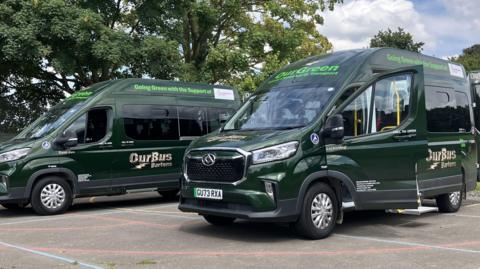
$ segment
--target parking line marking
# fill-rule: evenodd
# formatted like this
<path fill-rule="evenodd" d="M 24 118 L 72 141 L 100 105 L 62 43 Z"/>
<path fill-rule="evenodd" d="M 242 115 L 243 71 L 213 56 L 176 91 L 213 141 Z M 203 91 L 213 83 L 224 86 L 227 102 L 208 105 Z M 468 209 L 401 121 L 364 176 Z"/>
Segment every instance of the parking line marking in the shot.
<path fill-rule="evenodd" d="M 480 218 L 480 216 L 474 215 L 458 214 L 454 213 L 456 214 L 445 214 L 448 216 L 456 216 L 460 217 L 473 218 Z"/>
<path fill-rule="evenodd" d="M 463 206 L 466 208 L 477 206 L 480 206 L 480 203 L 476 203 L 478 204 L 473 204 Z"/>
<path fill-rule="evenodd" d="M 198 219 L 198 217 L 189 216 L 175 215 L 169 214 L 165 214 L 160 211 L 146 210 L 133 209 L 121 208 L 113 208 L 111 209 L 119 210 L 123 212 L 127 212 L 134 213 L 142 214 L 155 215 L 169 217 L 174 218 L 193 219 Z"/>
<path fill-rule="evenodd" d="M 60 256 L 48 253 L 43 251 L 35 250 L 16 245 L 15 245 L 0 241 L 0 245 L 2 245 L 6 247 L 12 248 L 23 251 L 53 259 L 67 263 L 73 265 L 78 265 L 85 268 L 94 269 L 103 269 L 105 268 L 99 266 L 82 262 L 65 257 Z"/>
<path fill-rule="evenodd" d="M 68 219 L 74 217 L 84 217 L 95 216 L 113 214 L 118 214 L 123 212 L 115 210 L 111 210 L 107 212 L 97 213 L 88 214 L 74 213 L 68 213 L 62 216 L 56 217 L 38 217 L 35 219 L 30 219 L 21 221 L 2 223 L 0 223 L 0 226 L 9 225 L 19 224 L 30 223 L 40 222 L 56 220 Z"/>
<path fill-rule="evenodd" d="M 382 239 L 378 238 L 361 236 L 353 236 L 349 235 L 335 234 L 337 236 L 347 238 L 363 240 L 383 243 L 387 243 L 401 245 L 416 247 L 422 247 L 427 248 L 444 250 L 451 251 L 467 253 L 472 253 L 479 254 L 480 250 L 462 249 L 443 246 L 426 244 L 413 242 L 409 242 L 393 240 Z"/>

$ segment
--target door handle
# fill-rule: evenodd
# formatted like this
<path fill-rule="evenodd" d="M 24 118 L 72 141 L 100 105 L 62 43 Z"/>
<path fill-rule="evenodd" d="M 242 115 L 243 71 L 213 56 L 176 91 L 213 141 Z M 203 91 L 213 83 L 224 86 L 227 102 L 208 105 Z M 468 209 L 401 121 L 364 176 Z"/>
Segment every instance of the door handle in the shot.
<path fill-rule="evenodd" d="M 393 138 L 398 141 L 407 141 L 417 136 L 416 135 L 415 133 L 400 133 L 395 135 L 394 134 Z"/>

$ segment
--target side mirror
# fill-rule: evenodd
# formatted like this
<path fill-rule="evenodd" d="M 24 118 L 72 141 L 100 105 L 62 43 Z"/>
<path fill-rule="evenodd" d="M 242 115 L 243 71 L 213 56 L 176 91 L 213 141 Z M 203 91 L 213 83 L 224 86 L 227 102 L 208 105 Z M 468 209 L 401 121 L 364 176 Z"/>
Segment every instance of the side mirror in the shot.
<path fill-rule="evenodd" d="M 67 131 L 63 133 L 54 141 L 54 145 L 60 148 L 64 148 L 63 149 L 74 147 L 78 145 L 78 140 L 77 136 L 74 132 L 70 131 Z"/>
<path fill-rule="evenodd" d="M 322 135 L 326 138 L 330 138 L 336 140 L 340 140 L 344 138 L 344 119 L 342 115 L 340 114 L 336 114 L 331 116 L 326 120 L 324 127 L 322 131 Z"/>

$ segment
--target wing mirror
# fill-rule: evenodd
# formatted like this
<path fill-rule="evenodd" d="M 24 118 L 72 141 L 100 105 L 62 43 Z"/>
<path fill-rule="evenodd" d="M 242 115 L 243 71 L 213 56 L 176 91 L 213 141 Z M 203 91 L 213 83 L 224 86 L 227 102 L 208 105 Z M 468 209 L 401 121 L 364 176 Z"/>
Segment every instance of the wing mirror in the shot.
<path fill-rule="evenodd" d="M 340 114 L 336 114 L 331 116 L 326 120 L 326 121 L 322 130 L 322 133 L 323 137 L 328 138 L 335 140 L 340 140 L 344 138 L 344 119 L 342 115 Z"/>
<path fill-rule="evenodd" d="M 76 134 L 72 131 L 65 131 L 67 132 L 63 132 L 54 142 L 54 145 L 60 148 L 64 149 L 74 147 L 78 145 L 78 139 Z"/>

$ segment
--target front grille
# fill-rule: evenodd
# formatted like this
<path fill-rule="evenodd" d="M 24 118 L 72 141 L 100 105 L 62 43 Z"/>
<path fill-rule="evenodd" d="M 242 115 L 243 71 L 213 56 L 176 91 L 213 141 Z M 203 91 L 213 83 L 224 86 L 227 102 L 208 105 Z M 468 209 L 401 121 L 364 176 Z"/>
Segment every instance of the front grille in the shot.
<path fill-rule="evenodd" d="M 244 175 L 245 163 L 245 157 L 241 157 L 233 158 L 217 158 L 214 164 L 210 166 L 205 166 L 199 158 L 187 158 L 186 165 L 187 175 L 190 180 L 197 181 L 224 182 L 228 182 L 230 183 L 238 181 L 242 179 Z"/>

